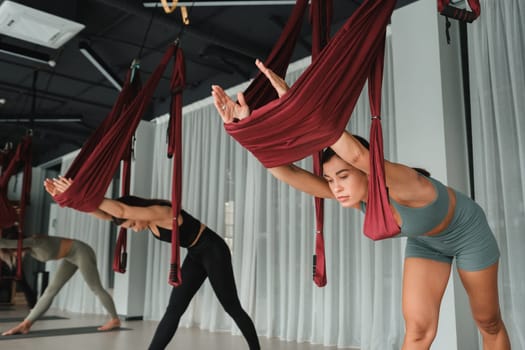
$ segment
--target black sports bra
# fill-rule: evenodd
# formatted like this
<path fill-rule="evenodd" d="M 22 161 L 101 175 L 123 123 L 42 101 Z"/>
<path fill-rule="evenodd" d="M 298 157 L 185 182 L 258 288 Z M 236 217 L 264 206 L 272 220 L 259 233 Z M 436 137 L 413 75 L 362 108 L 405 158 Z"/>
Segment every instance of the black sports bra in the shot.
<path fill-rule="evenodd" d="M 181 214 L 183 222 L 179 227 L 179 238 L 180 246 L 186 248 L 190 246 L 197 236 L 199 232 L 201 225 L 200 221 L 195 218 L 185 211 L 181 210 Z M 157 226 L 159 232 L 159 236 L 152 233 L 156 239 L 167 242 L 171 242 L 172 235 L 172 231 L 168 229 Z"/>

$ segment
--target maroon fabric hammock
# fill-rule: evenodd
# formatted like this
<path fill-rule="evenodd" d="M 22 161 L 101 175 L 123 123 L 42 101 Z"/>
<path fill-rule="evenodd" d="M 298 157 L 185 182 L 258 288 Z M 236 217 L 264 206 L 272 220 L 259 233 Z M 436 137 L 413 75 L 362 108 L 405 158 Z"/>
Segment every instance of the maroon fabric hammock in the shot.
<path fill-rule="evenodd" d="M 324 0 L 320 1 L 313 1 L 311 4 L 311 12 L 310 12 L 312 31 L 312 59 L 316 59 L 328 42 L 330 37 L 330 28 L 333 8 L 333 4 L 331 0 Z M 313 279 L 317 286 L 322 287 L 327 284 L 325 251 L 324 244 L 324 198 L 315 197 L 316 225 L 314 265 L 314 270 Z M 313 154 L 313 171 L 315 175 L 322 176 L 322 150 Z"/>
<path fill-rule="evenodd" d="M 375 59 L 384 41 L 385 29 L 395 4 L 395 0 L 376 1 L 367 0 L 358 8 L 336 35 L 284 96 L 252 111 L 251 116 L 237 123 L 225 124 L 226 131 L 249 150 L 268 168 L 292 163 L 333 144 L 344 130 L 363 87 L 374 65 Z M 273 69 L 270 61 L 269 67 Z"/>
<path fill-rule="evenodd" d="M 301 26 L 308 3 L 308 0 L 298 0 L 293 9 L 291 14 L 279 38 L 265 62 L 266 66 L 271 68 L 276 74 L 282 77 L 286 75 L 287 69 L 293 53 L 295 45 L 299 36 L 301 30 Z M 251 110 L 261 107 L 277 98 L 277 94 L 274 88 L 268 83 L 268 79 L 259 71 L 252 83 L 248 87 L 244 93 L 245 98 Z"/>
<path fill-rule="evenodd" d="M 16 279 L 22 278 L 22 244 L 24 228 L 24 220 L 26 207 L 29 201 L 30 190 L 31 186 L 32 168 L 32 137 L 28 134 L 20 142 L 13 156 L 10 160 L 5 169 L 2 169 L 2 173 L 0 177 L 0 228 L 5 228 L 13 226 L 17 224 L 18 235 L 17 254 L 17 268 Z M 7 191 L 9 180 L 22 163 L 24 164 L 23 173 L 23 181 L 18 214 L 8 200 Z"/>
<path fill-rule="evenodd" d="M 31 169 L 32 149 L 31 151 L 32 140 L 30 136 L 25 136 L 18 145 L 14 154 L 0 176 L 0 228 L 12 227 L 16 222 L 20 221 L 20 218 L 16 211 L 10 203 L 7 194 L 7 189 L 10 178 L 19 168 L 21 164 L 24 164 L 24 173 L 22 195 L 20 202 L 21 213 L 25 207 L 28 198 L 31 181 Z"/>
<path fill-rule="evenodd" d="M 60 205 L 69 207 L 84 212 L 91 212 L 96 210 L 101 202 L 123 155 L 124 154 L 144 112 L 148 105 L 152 95 L 170 59 L 175 54 L 175 46 L 170 45 L 163 57 L 161 62 L 152 74 L 145 85 L 129 105 L 125 105 L 119 113 L 113 109 L 108 117 L 111 121 L 100 127 L 105 130 L 95 134 L 82 149 L 65 176 L 75 180 L 67 191 L 54 197 L 55 201 Z"/>
<path fill-rule="evenodd" d="M 169 47 L 158 66 L 150 77 L 145 86 L 136 94 L 137 85 L 136 78 L 131 83 L 134 87 L 125 87 L 121 93 L 111 113 L 83 148 L 66 174 L 66 176 L 75 179 L 68 191 L 53 198 L 62 206 L 67 206 L 81 211 L 90 212 L 96 210 L 104 197 L 104 194 L 121 159 L 124 159 L 122 194 L 129 193 L 130 140 L 136 129 L 145 109 L 148 105 L 154 90 L 162 76 L 170 58 L 175 57 L 174 67 L 170 84 L 173 96 L 171 112 L 172 134 L 170 138 L 169 156 L 175 155 L 172 197 L 174 218 L 175 222 L 172 233 L 172 259 L 169 283 L 178 286 L 181 282 L 178 228 L 176 219 L 180 211 L 181 181 L 181 146 L 182 90 L 185 84 L 183 55 L 181 50 L 176 44 Z M 126 259 L 126 230 L 121 229 L 117 242 L 115 257 L 113 263 L 113 270 L 120 272 L 125 272 Z"/>
<path fill-rule="evenodd" d="M 308 0 L 298 0 L 280 36 L 265 63 L 269 67 L 279 76 L 285 76 L 292 54 L 300 32 L 302 23 L 308 4 Z M 317 57 L 329 39 L 329 32 L 332 13 L 332 0 L 313 0 L 310 10 L 310 19 L 312 26 L 312 57 Z M 326 269 L 324 249 L 323 216 L 323 199 L 315 197 L 316 225 L 316 245 L 314 258 L 313 279 L 316 284 L 321 287 L 326 285 Z M 260 71 L 244 93 L 247 102 L 251 110 L 258 108 L 271 101 L 276 99 L 277 93 L 263 74 Z M 321 174 L 321 151 L 313 153 L 314 174 Z"/>
<path fill-rule="evenodd" d="M 284 96 L 252 111 L 251 116 L 237 123 L 225 125 L 227 132 L 249 150 L 268 168 L 292 163 L 333 144 L 345 129 L 355 105 L 367 79 L 369 79 L 373 119 L 371 133 L 371 176 L 368 204 L 365 220 L 364 234 L 373 239 L 380 239 L 392 236 L 400 232 L 388 204 L 388 198 L 384 180 L 383 155 L 380 121 L 379 116 L 383 58 L 386 28 L 395 4 L 395 0 L 376 1 L 366 0 L 354 13 L 319 55 L 313 59 L 312 64 Z M 316 254 L 323 250 L 322 243 L 316 245 Z M 273 69 L 272 62 L 267 62 L 268 66 Z M 323 217 L 317 214 L 318 222 Z"/>
<path fill-rule="evenodd" d="M 138 74 L 133 67 L 128 73 L 125 84 L 115 104 L 109 114 L 82 148 L 67 172 L 65 176 L 75 180 L 70 188 L 64 193 L 53 197 L 61 206 L 67 206 L 81 211 L 90 212 L 96 210 L 103 199 L 107 188 L 121 160 L 125 160 L 123 171 L 123 194 L 129 194 L 130 145 L 132 137 L 159 81 L 168 63 L 174 52 L 174 46 L 170 46 L 158 66 L 149 79 L 145 86 L 141 89 Z M 126 249 L 127 241 L 126 230 L 121 228 L 117 239 L 113 263 L 113 269 L 117 272 L 126 272 Z"/>
<path fill-rule="evenodd" d="M 133 100 L 139 92 L 141 85 L 139 66 L 134 60 L 127 74 L 123 88 L 115 104 L 112 109 L 115 113 L 110 113 L 110 117 L 105 120 L 103 124 L 106 124 L 103 129 L 99 137 L 103 137 L 103 132 L 107 131 L 107 126 L 111 125 L 107 120 L 113 122 L 127 105 L 131 104 Z M 125 273 L 127 264 L 127 228 L 120 227 L 116 243 L 112 267 L 115 272 Z M 131 173 L 131 159 L 133 151 L 133 137 L 129 141 L 122 157 L 121 180 L 121 196 L 125 196 L 130 194 Z"/>
<path fill-rule="evenodd" d="M 0 174 L 0 229 L 12 226 L 16 219 L 16 213 L 14 209 L 9 202 L 7 195 L 7 185 L 12 174 L 13 170 L 11 170 L 7 174 L 7 169 L 10 165 L 12 163 L 11 167 L 15 166 L 14 155 L 15 157 L 14 150 L 12 150 L 8 153 L 2 153 L 2 171 Z"/>
<path fill-rule="evenodd" d="M 170 270 L 168 283 L 174 286 L 178 286 L 183 282 L 182 279 L 180 265 L 180 248 L 178 218 L 181 209 L 182 191 L 182 96 L 182 92 L 186 83 L 185 78 L 185 64 L 182 50 L 178 48 L 175 59 L 170 87 L 172 94 L 170 113 L 169 134 L 168 157 L 173 159 L 172 190 L 172 209 L 173 215 L 172 234 L 171 255 Z"/>

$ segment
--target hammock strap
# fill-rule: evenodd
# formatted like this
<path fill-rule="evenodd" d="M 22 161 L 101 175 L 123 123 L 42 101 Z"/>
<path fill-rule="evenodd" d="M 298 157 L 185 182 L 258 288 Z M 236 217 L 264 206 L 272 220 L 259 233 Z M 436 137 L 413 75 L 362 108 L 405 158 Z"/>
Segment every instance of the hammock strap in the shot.
<path fill-rule="evenodd" d="M 173 214 L 170 269 L 168 283 L 174 286 L 178 286 L 183 282 L 182 279 L 180 265 L 180 245 L 178 219 L 181 210 L 182 192 L 182 106 L 183 102 L 182 97 L 182 92 L 186 84 L 185 77 L 185 63 L 182 49 L 178 48 L 176 52 L 170 87 L 172 94 L 170 109 L 169 134 L 168 157 L 173 158 L 172 191 L 172 214 Z"/>
<path fill-rule="evenodd" d="M 281 77 L 285 76 L 298 38 L 301 31 L 301 27 L 308 4 L 308 0 L 297 0 L 292 10 L 292 12 L 278 40 L 273 47 L 271 52 L 265 61 L 264 64 Z M 265 75 L 259 71 L 252 82 L 244 92 L 245 98 L 251 110 L 258 108 L 277 98 L 277 94 L 275 90 L 271 85 Z"/>
<path fill-rule="evenodd" d="M 329 41 L 330 30 L 333 7 L 333 2 L 330 0 L 319 0 L 311 2 L 310 13 L 310 18 L 312 29 L 312 59 L 316 59 L 326 45 Z M 325 246 L 324 241 L 324 198 L 315 197 L 314 201 L 316 217 L 315 252 L 314 258 L 313 277 L 314 282 L 318 287 L 322 287 L 327 284 L 326 269 Z M 322 158 L 323 150 L 313 153 L 313 171 L 315 175 L 322 176 Z"/>
<path fill-rule="evenodd" d="M 127 229 L 123 227 L 120 227 L 119 232 L 117 239 L 113 261 L 112 267 L 115 272 L 124 273 L 126 272 L 127 260 Z M 121 195 L 125 196 L 130 194 L 131 174 L 131 163 L 132 145 L 132 141 L 130 140 L 128 149 L 127 149 L 123 159 L 121 179 Z"/>
<path fill-rule="evenodd" d="M 378 52 L 368 80 L 368 87 L 371 113 L 372 119 L 370 133 L 370 169 L 368 189 L 368 197 L 363 230 L 364 234 L 368 237 L 374 240 L 389 238 L 397 235 L 400 231 L 390 208 L 384 168 L 384 158 L 383 137 L 381 123 L 381 98 L 384 58 L 385 40 L 386 30 L 383 37 L 378 43 Z"/>

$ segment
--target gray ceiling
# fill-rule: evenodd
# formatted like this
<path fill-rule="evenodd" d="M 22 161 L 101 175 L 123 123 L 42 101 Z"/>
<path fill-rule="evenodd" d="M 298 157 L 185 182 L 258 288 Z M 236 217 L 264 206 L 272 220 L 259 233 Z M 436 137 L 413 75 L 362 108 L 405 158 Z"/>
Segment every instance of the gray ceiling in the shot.
<path fill-rule="evenodd" d="M 17 144 L 30 127 L 34 135 L 34 166 L 43 163 L 79 148 L 110 110 L 118 92 L 100 72 L 80 53 L 79 42 L 86 42 L 122 81 L 133 58 L 140 58 L 142 78 L 144 82 L 157 65 L 167 46 L 177 37 L 181 27 L 180 11 L 168 15 L 160 8 L 145 8 L 140 0 L 13 0 L 19 3 L 84 24 L 86 28 L 57 51 L 1 35 L 0 44 L 25 48 L 49 55 L 57 64 L 53 67 L 0 53 L 0 100 L 6 100 L 0 107 L 0 120 L 13 117 L 34 116 L 82 116 L 83 122 L 52 123 L 0 122 L 0 148 L 7 141 Z M 278 36 L 291 10 L 291 5 L 245 6 L 248 1 L 240 1 L 238 6 L 195 6 L 190 9 L 190 23 L 181 39 L 181 46 L 185 53 L 187 84 L 183 94 L 186 104 L 209 96 L 212 82 L 227 87 L 246 81 L 255 74 L 254 58 L 265 58 Z M 169 89 L 169 68 L 156 91 L 152 103 L 143 118 L 147 120 L 166 112 Z M 340 27 L 362 0 L 334 0 L 333 32 Z M 306 22 L 294 55 L 294 60 L 307 56 L 310 51 L 310 31 Z M 398 6 L 411 2 L 399 0 Z"/>

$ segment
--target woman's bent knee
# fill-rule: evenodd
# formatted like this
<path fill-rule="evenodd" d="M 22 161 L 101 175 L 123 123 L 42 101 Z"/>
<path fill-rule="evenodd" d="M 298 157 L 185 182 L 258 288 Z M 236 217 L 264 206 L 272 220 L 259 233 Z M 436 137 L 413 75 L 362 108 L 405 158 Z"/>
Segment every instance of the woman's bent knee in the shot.
<path fill-rule="evenodd" d="M 433 341 L 436 335 L 437 331 L 437 322 L 412 322 L 408 321 L 406 324 L 405 344 L 418 344 L 418 347 L 429 347 Z"/>
<path fill-rule="evenodd" d="M 488 334 L 497 334 L 502 330 L 503 326 L 503 322 L 500 316 L 499 315 L 497 316 L 485 319 L 476 319 L 476 322 L 481 332 L 484 332 Z"/>

